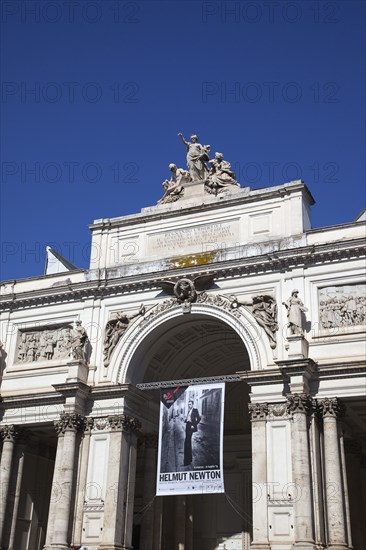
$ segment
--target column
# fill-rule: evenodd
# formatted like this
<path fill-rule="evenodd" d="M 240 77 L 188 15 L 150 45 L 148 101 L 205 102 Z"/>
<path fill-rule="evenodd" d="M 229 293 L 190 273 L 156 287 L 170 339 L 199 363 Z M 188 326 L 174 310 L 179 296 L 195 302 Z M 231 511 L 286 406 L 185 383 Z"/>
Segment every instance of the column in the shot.
<path fill-rule="evenodd" d="M 76 436 L 78 431 L 83 425 L 84 418 L 77 414 L 70 414 L 64 413 L 55 424 L 57 431 L 63 432 L 63 447 L 58 479 L 59 482 L 60 496 L 57 502 L 54 517 L 54 526 L 51 544 L 51 548 L 59 550 L 69 550 L 69 524 L 72 500 L 74 466 L 76 446 Z"/>
<path fill-rule="evenodd" d="M 185 544 L 185 550 L 193 550 L 193 499 L 192 495 L 186 495 L 186 521 Z"/>
<path fill-rule="evenodd" d="M 18 512 L 20 496 L 23 473 L 26 443 L 22 442 L 17 444 L 15 454 L 15 462 L 17 465 L 17 472 L 15 489 L 14 494 L 14 498 L 12 518 L 10 530 L 9 543 L 9 550 L 14 550 L 14 542 L 15 534 Z"/>
<path fill-rule="evenodd" d="M 164 497 L 160 496 L 156 498 L 154 504 L 154 517 L 153 546 L 153 550 L 161 550 L 162 538 L 162 534 L 163 512 L 163 498 Z"/>
<path fill-rule="evenodd" d="M 296 493 L 294 501 L 294 527 L 295 539 L 294 548 L 299 549 L 315 549 L 314 537 L 312 495 L 310 465 L 309 454 L 310 456 L 307 422 L 307 415 L 311 409 L 311 400 L 309 396 L 305 394 L 288 395 L 287 410 L 292 416 L 291 438 L 292 444 L 292 465 L 293 483 L 296 488 Z"/>
<path fill-rule="evenodd" d="M 326 507 L 328 538 L 328 550 L 343 550 L 348 548 L 346 540 L 346 520 L 344 512 L 345 505 L 343 493 L 342 473 L 342 469 L 340 449 L 338 434 L 338 424 L 337 419 L 343 415 L 345 408 L 341 401 L 337 398 L 328 398 L 318 401 L 319 408 L 323 417 L 324 449 L 325 492 L 326 498 Z"/>
<path fill-rule="evenodd" d="M 83 514 L 87 477 L 87 473 L 89 456 L 90 440 L 91 433 L 94 423 L 94 418 L 86 418 L 85 420 L 82 444 L 80 464 L 79 470 L 78 483 L 77 481 L 78 493 L 76 499 L 75 521 L 74 528 L 73 544 L 76 546 L 81 546 L 82 532 Z"/>
<path fill-rule="evenodd" d="M 108 466 L 107 483 L 107 488 L 105 498 L 103 532 L 101 545 L 99 546 L 100 550 L 127 550 L 128 546 L 125 545 L 125 538 L 131 537 L 132 533 L 126 533 L 126 527 L 132 531 L 132 525 L 130 520 L 132 503 L 127 501 L 129 497 L 131 500 L 132 482 L 134 485 L 135 479 L 129 479 L 130 472 L 134 475 L 135 464 L 131 464 L 136 461 L 136 433 L 140 426 L 138 421 L 124 414 L 120 415 L 114 416 L 108 418 L 110 429 L 110 436 Z"/>
<path fill-rule="evenodd" d="M 1 493 L 0 508 L 0 548 L 2 548 L 2 540 L 6 516 L 6 511 L 9 489 L 14 449 L 15 443 L 19 433 L 17 427 L 13 425 L 3 425 L 0 430 L 0 434 L 3 440 L 3 446 L 0 464 L 0 489 Z"/>
<path fill-rule="evenodd" d="M 249 413 L 251 417 L 252 427 L 252 483 L 253 491 L 252 495 L 253 509 L 252 507 L 253 514 L 252 518 L 253 526 L 253 539 L 251 545 L 251 550 L 269 550 L 268 533 L 267 492 L 267 455 L 266 432 L 266 419 L 268 412 L 268 403 L 255 403 L 249 405 Z"/>
<path fill-rule="evenodd" d="M 154 505 L 151 505 L 156 493 L 156 471 L 157 449 L 157 434 L 149 434 L 144 436 L 145 451 L 144 462 L 144 473 L 143 506 L 144 513 L 141 518 L 140 547 L 140 550 L 155 550 L 154 541 Z"/>
<path fill-rule="evenodd" d="M 58 437 L 57 444 L 56 454 L 50 499 L 50 502 L 48 515 L 46 535 L 44 550 L 48 550 L 51 548 L 54 526 L 54 520 L 60 494 L 61 468 L 63 445 L 64 432 L 60 428 L 59 422 L 55 422 L 55 428 Z"/>

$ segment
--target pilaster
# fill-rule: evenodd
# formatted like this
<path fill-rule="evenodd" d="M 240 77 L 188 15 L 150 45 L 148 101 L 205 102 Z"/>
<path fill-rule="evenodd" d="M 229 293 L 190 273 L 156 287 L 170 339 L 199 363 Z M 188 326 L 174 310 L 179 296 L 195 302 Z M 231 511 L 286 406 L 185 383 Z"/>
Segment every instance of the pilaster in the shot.
<path fill-rule="evenodd" d="M 252 475 L 253 497 L 253 539 L 251 545 L 251 550 L 270 550 L 268 535 L 267 489 L 267 453 L 266 430 L 266 420 L 269 408 L 267 403 L 254 403 L 249 405 L 249 413 L 251 418 L 252 428 Z"/>
<path fill-rule="evenodd" d="M 109 416 L 110 437 L 108 467 L 107 486 L 105 498 L 103 533 L 99 550 L 127 550 L 131 548 L 132 530 L 132 519 L 134 492 L 136 457 L 136 449 L 137 433 L 141 424 L 135 419 L 125 414 Z"/>

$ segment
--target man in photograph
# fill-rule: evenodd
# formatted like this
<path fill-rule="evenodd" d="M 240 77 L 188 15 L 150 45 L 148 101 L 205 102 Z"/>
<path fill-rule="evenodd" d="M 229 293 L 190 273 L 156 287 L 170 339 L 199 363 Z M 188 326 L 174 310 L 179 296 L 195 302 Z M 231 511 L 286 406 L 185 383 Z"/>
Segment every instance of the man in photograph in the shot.
<path fill-rule="evenodd" d="M 186 434 L 184 446 L 184 466 L 189 466 L 192 462 L 192 435 L 197 432 L 197 427 L 201 419 L 197 408 L 192 407 L 194 406 L 193 400 L 190 399 L 188 402 L 188 411 L 185 418 L 186 428 Z"/>

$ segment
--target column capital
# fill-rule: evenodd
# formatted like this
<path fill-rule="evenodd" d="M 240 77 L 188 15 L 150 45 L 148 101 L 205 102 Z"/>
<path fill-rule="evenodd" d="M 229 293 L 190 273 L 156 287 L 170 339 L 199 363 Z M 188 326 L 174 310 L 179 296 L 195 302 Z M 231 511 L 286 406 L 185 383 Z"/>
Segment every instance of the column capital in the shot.
<path fill-rule="evenodd" d="M 124 414 L 109 416 L 108 421 L 111 431 L 116 431 L 133 432 L 138 433 L 141 427 L 141 423 L 136 419 L 128 415 Z"/>
<path fill-rule="evenodd" d="M 261 421 L 266 420 L 267 415 L 269 410 L 268 403 L 250 403 L 248 406 L 249 412 L 251 419 L 252 423 L 254 421 Z"/>
<path fill-rule="evenodd" d="M 84 425 L 85 418 L 80 415 L 75 413 L 71 414 L 67 413 L 62 413 L 59 419 L 53 422 L 58 436 L 62 436 L 68 431 L 76 432 L 80 430 Z"/>
<path fill-rule="evenodd" d="M 23 435 L 23 431 L 19 426 L 13 425 L 4 425 L 0 427 L 0 436 L 3 440 L 4 442 L 7 441 L 14 443 Z"/>
<path fill-rule="evenodd" d="M 311 411 L 312 407 L 312 401 L 309 395 L 305 394 L 291 394 L 287 396 L 287 412 L 291 414 L 298 413 L 307 414 Z"/>
<path fill-rule="evenodd" d="M 339 398 L 335 397 L 334 398 L 316 399 L 317 408 L 319 412 L 323 418 L 330 418 L 328 417 L 336 418 L 340 418 L 344 415 L 345 411 L 345 405 Z"/>

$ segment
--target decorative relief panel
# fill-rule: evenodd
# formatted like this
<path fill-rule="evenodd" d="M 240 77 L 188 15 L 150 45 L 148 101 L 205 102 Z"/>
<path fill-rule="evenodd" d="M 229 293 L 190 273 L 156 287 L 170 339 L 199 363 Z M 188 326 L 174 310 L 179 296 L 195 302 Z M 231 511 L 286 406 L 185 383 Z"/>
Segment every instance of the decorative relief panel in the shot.
<path fill-rule="evenodd" d="M 19 330 L 17 339 L 15 363 L 27 362 L 46 361 L 56 359 L 64 359 L 70 356 L 72 346 L 73 330 L 71 325 L 63 325 L 63 326 L 40 328 L 36 330 Z"/>
<path fill-rule="evenodd" d="M 331 286 L 319 289 L 319 319 L 321 327 L 325 329 L 340 328 L 350 326 L 361 325 L 366 323 L 366 284 L 355 284 L 353 285 Z"/>

